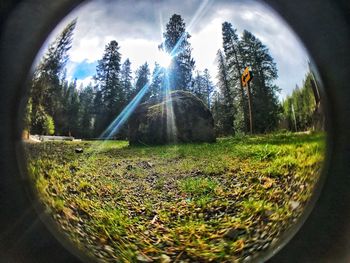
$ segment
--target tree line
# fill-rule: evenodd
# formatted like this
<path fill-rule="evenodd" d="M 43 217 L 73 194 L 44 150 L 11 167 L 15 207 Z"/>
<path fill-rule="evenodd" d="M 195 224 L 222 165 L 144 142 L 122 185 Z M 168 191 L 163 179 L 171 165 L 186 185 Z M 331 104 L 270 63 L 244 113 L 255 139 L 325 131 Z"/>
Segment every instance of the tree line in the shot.
<path fill-rule="evenodd" d="M 273 82 L 278 78 L 276 65 L 266 46 L 250 32 L 244 31 L 241 37 L 229 22 L 222 23 L 223 48 L 217 52 L 218 76 L 218 82 L 214 84 L 208 69 L 195 71 L 195 62 L 191 54 L 192 50 L 190 42 L 191 35 L 187 32 L 185 23 L 180 15 L 174 14 L 166 25 L 166 29 L 163 35 L 164 41 L 157 47 L 172 56 L 170 64 L 166 69 L 156 62 L 152 73 L 147 62 L 142 65 L 133 73 L 131 69 L 131 61 L 127 58 L 122 61 L 122 55 L 119 50 L 120 46 L 116 40 L 110 41 L 105 47 L 102 58 L 98 61 L 94 81 L 85 87 L 77 87 L 77 80 L 68 82 L 65 67 L 68 60 L 68 51 L 70 50 L 77 21 L 75 20 L 68 24 L 52 43 L 36 68 L 33 75 L 29 97 L 24 119 L 25 128 L 33 134 L 45 134 L 68 135 L 84 138 L 91 138 L 98 137 L 123 109 L 140 91 L 147 84 L 148 89 L 142 100 L 161 101 L 170 90 L 183 90 L 191 92 L 198 96 L 212 112 L 214 117 L 216 130 L 218 135 L 233 135 L 237 133 L 247 133 L 249 129 L 249 122 L 247 88 L 242 86 L 241 75 L 245 67 L 249 66 L 254 76 L 250 88 L 254 128 L 254 132 L 259 133 L 275 130 L 285 107 L 280 104 L 277 97 L 278 88 Z M 127 128 L 125 127 L 117 134 L 121 138 L 127 138 Z"/>
<path fill-rule="evenodd" d="M 297 84 L 291 95 L 287 96 L 282 103 L 283 109 L 283 128 L 292 131 L 304 131 L 312 129 L 315 130 L 324 129 L 323 119 L 324 119 L 321 107 L 320 106 L 320 96 L 319 91 L 313 78 L 312 74 L 309 72 L 300 88 Z"/>

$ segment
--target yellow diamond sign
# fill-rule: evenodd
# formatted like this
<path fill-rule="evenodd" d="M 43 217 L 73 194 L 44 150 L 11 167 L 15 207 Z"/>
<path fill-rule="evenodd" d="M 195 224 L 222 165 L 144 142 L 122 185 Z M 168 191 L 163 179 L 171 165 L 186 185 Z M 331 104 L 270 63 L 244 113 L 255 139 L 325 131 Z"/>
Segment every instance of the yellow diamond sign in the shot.
<path fill-rule="evenodd" d="M 241 77 L 242 81 L 242 83 L 243 87 L 247 86 L 247 85 L 252 79 L 252 75 L 250 71 L 249 72 L 249 67 L 246 67 Z"/>

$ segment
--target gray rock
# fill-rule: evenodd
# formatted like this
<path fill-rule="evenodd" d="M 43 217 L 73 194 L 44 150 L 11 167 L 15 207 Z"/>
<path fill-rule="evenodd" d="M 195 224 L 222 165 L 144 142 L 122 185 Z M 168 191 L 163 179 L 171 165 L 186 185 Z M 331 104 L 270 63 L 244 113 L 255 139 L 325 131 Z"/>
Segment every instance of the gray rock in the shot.
<path fill-rule="evenodd" d="M 201 100 L 189 92 L 181 91 L 172 91 L 170 95 L 161 102 L 157 103 L 151 101 L 141 104 L 134 112 L 129 121 L 129 141 L 130 145 L 151 145 L 173 143 L 202 142 L 215 142 L 214 123 L 213 118 L 211 113 Z"/>

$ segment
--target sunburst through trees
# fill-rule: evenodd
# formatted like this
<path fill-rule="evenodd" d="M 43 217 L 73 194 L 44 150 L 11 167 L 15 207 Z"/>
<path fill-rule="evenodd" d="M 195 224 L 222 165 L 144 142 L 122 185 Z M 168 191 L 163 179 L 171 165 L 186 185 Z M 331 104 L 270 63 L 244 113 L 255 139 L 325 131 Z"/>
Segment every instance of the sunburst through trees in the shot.
<path fill-rule="evenodd" d="M 221 42 L 213 52 L 200 56 L 210 56 L 215 65 L 204 65 L 196 52 L 195 27 L 209 3 L 205 0 L 188 24 L 180 13 L 171 14 L 161 34 L 162 40 L 144 41 L 145 47 L 151 43 L 159 56 L 135 63 L 135 56 L 145 52 L 138 50 L 130 52 L 123 37 L 116 35 L 100 38 L 106 40 L 98 59 L 91 63 L 95 67 L 88 85 L 73 77 L 69 57 L 80 19 L 69 22 L 52 42 L 35 68 L 23 122 L 26 133 L 25 148 L 28 158 L 28 169 L 39 197 L 60 229 L 87 254 L 106 262 L 237 262 L 248 261 L 263 251 L 274 248 L 282 235 L 291 229 L 308 204 L 320 171 L 324 155 L 322 97 L 312 71 L 306 72 L 304 83 L 282 99 L 279 93 L 282 88 L 277 85 L 281 71 L 276 58 L 259 31 L 246 30 L 225 19 L 216 25 Z M 251 71 L 253 78 L 248 88 L 243 86 L 241 79 L 245 67 Z M 201 39 L 203 45 L 215 39 Z M 253 134 L 250 134 L 250 119 L 253 124 Z"/>

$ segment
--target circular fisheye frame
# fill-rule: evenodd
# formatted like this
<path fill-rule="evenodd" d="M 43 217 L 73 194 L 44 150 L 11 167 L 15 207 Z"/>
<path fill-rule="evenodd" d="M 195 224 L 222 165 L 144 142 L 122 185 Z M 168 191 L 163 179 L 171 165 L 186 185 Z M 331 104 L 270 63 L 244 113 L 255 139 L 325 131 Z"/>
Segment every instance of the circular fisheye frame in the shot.
<path fill-rule="evenodd" d="M 39 199 L 47 209 L 59 229 L 75 244 L 93 257 L 103 260 L 130 261 L 233 261 L 262 260 L 262 254 L 269 255 L 291 231 L 308 205 L 324 159 L 324 120 L 322 109 L 323 101 L 320 84 L 316 80 L 317 72 L 312 67 L 309 56 L 293 33 L 275 13 L 259 2 L 244 4 L 240 2 L 193 3 L 184 9 L 173 9 L 169 1 L 153 6 L 146 2 L 129 5 L 100 1 L 87 4 L 71 13 L 57 26 L 40 51 L 31 78 L 28 102 L 24 111 L 23 143 L 27 160 L 27 169 Z M 171 13 L 159 11 L 159 17 L 169 17 L 168 21 L 155 22 L 154 11 L 166 8 Z M 142 27 L 147 34 L 139 33 L 139 16 L 143 22 Z M 292 56 L 281 52 L 291 47 L 295 51 Z M 128 31 L 122 30 L 121 23 L 129 23 Z M 157 28 L 163 32 L 158 44 L 154 39 L 160 36 Z M 107 39 L 104 50 L 100 43 Z M 134 64 L 139 65 L 136 70 L 131 69 Z M 298 82 L 300 87 L 292 88 Z"/>
<path fill-rule="evenodd" d="M 256 135 L 264 125 L 256 111 L 260 76 L 255 64 L 251 62 L 238 71 L 237 83 L 241 83 L 247 102 L 241 113 L 247 118 L 242 128 L 246 136 L 232 137 L 212 135 L 204 122 L 182 121 L 178 108 L 186 108 L 175 99 L 200 101 L 204 112 L 213 111 L 213 123 L 223 113 L 209 106 L 213 102 L 208 94 L 203 101 L 195 90 L 178 91 L 168 88 L 156 103 L 142 101 L 151 85 L 144 83 L 125 107 L 99 129 L 97 141 L 91 142 L 81 135 L 84 140 L 65 143 L 53 142 L 31 143 L 22 141 L 22 131 L 31 126 L 29 133 L 72 135 L 73 125 L 66 130 L 55 114 L 48 109 L 53 106 L 46 100 L 38 104 L 43 93 L 40 85 L 48 71 L 45 58 L 32 67 L 40 48 L 54 27 L 75 7 L 83 1 L 62 0 L 49 3 L 37 0 L 5 1 L 1 13 L 0 83 L 2 92 L 0 107 L 0 118 L 3 122 L 0 139 L 1 156 L 0 161 L 1 180 L 0 253 L 5 262 L 60 262 L 121 260 L 143 262 L 200 261 L 238 261 L 301 262 L 347 262 L 349 258 L 348 240 L 349 198 L 348 190 L 349 158 L 347 150 L 349 146 L 347 114 L 349 98 L 346 78 L 349 74 L 349 25 L 346 16 L 347 5 L 341 1 L 295 2 L 265 1 L 289 23 L 298 34 L 310 55 L 310 74 L 297 90 L 287 94 L 282 104 L 287 126 L 294 133 L 266 135 Z M 303 121 L 296 103 L 312 93 L 315 100 L 322 99 L 322 111 L 326 114 L 327 148 L 323 171 L 315 185 L 304 176 L 315 169 L 316 153 L 323 153 L 318 143 L 325 135 L 299 133 L 309 125 Z M 166 28 L 160 45 L 159 64 L 165 69 L 165 87 L 180 85 L 174 77 L 176 60 L 190 50 L 190 45 L 171 43 L 171 31 Z M 294 217 L 293 225 L 257 253 L 248 252 L 249 239 L 262 224 L 274 232 L 274 222 L 283 222 L 282 215 L 299 211 L 303 203 L 305 207 L 300 217 Z M 149 107 L 154 115 L 158 106 L 163 105 L 167 122 L 165 134 L 140 135 L 139 131 L 143 125 L 136 117 Z M 104 55 L 97 63 L 97 86 L 103 94 L 103 60 L 119 49 L 117 41 L 111 40 L 105 48 Z M 288 181 L 282 181 L 285 192 L 278 191 L 279 173 L 292 173 L 302 182 L 294 181 L 289 190 Z M 211 143 L 193 145 L 187 142 L 181 127 L 193 125 L 191 143 L 196 137 Z M 245 181 L 238 181 L 236 168 L 241 170 L 244 164 L 248 167 L 258 165 L 257 178 L 248 170 Z M 291 190 L 291 198 L 282 200 L 288 206 L 274 206 L 271 200 Z M 92 173 L 91 166 L 95 170 L 102 168 L 103 181 L 90 180 L 84 175 Z M 166 197 L 166 201 L 161 200 L 161 206 L 145 202 L 151 193 Z M 241 46 L 250 41 L 261 41 L 248 31 L 238 38 Z M 209 78 L 210 68 L 204 73 L 197 72 L 192 88 L 201 86 L 201 79 Z M 201 67 L 201 59 L 195 56 L 196 31 L 188 41 L 193 46 L 193 58 L 197 59 L 197 66 Z M 227 253 L 220 259 L 206 245 L 218 249 L 223 245 Z M 69 46 L 70 31 L 74 28 L 73 22 L 61 34 Z M 163 24 L 170 27 L 177 21 L 185 24 L 178 14 Z M 129 116 L 129 136 L 123 137 L 122 125 Z M 75 95 L 69 92 L 75 84 L 67 84 L 67 97 L 71 102 Z M 270 195 L 270 202 L 258 200 L 260 192 Z M 163 170 L 174 178 L 173 185 L 162 176 Z M 154 242 L 155 246 L 144 246 L 138 237 Z M 242 213 L 242 217 L 234 217 L 228 208 L 233 208 Z M 239 188 L 229 190 L 228 183 L 239 182 Z M 31 118 L 26 118 L 27 108 L 36 109 L 36 114 L 30 114 Z M 200 136 L 195 128 L 201 125 L 207 131 Z M 233 147 L 246 157 L 226 152 Z M 247 49 L 239 50 L 246 61 L 249 57 Z M 40 136 L 31 139 L 48 140 L 58 137 Z M 290 147 L 282 148 L 291 137 L 295 141 Z M 249 186 L 258 194 L 246 197 Z M 140 72 L 145 71 L 146 63 L 136 71 L 140 81 Z M 235 218 L 230 227 L 224 227 L 228 218 Z M 233 191 L 238 191 L 239 199 L 230 199 Z M 251 19 L 250 15 L 258 12 L 247 12 L 244 19 Z M 239 167 L 232 166 L 232 160 L 241 162 Z M 294 150 L 297 161 L 287 154 Z M 176 227 L 168 227 L 167 221 L 171 220 Z M 171 145 L 154 146 L 165 141 Z M 54 53 L 55 45 L 46 44 Z M 227 23 L 226 32 L 234 32 Z M 229 59 L 230 53 L 226 52 L 222 58 Z M 210 156 L 214 164 L 202 156 Z M 268 21 L 268 14 L 259 16 Z M 143 201 L 134 201 L 139 194 Z M 120 199 L 108 201 L 119 194 Z M 102 96 L 106 106 L 108 96 Z M 167 197 L 163 189 L 174 196 Z M 186 33 L 179 39 L 188 39 Z M 266 47 L 273 53 L 272 45 Z M 130 153 L 138 158 L 133 161 Z M 117 184 L 113 172 L 118 175 Z M 234 131 L 239 127 L 236 120 Z M 289 53 L 297 52 L 294 47 Z M 51 59 L 47 52 L 46 61 Z M 158 78 L 160 69 L 154 75 Z M 129 146 L 123 141 L 129 139 Z M 108 116 L 107 111 L 100 116 Z M 179 203 L 171 203 L 175 198 Z M 219 212 L 211 212 L 210 207 Z M 139 179 L 143 186 L 137 185 Z M 212 218 L 213 213 L 219 220 Z M 133 196 L 126 195 L 131 191 Z"/>

